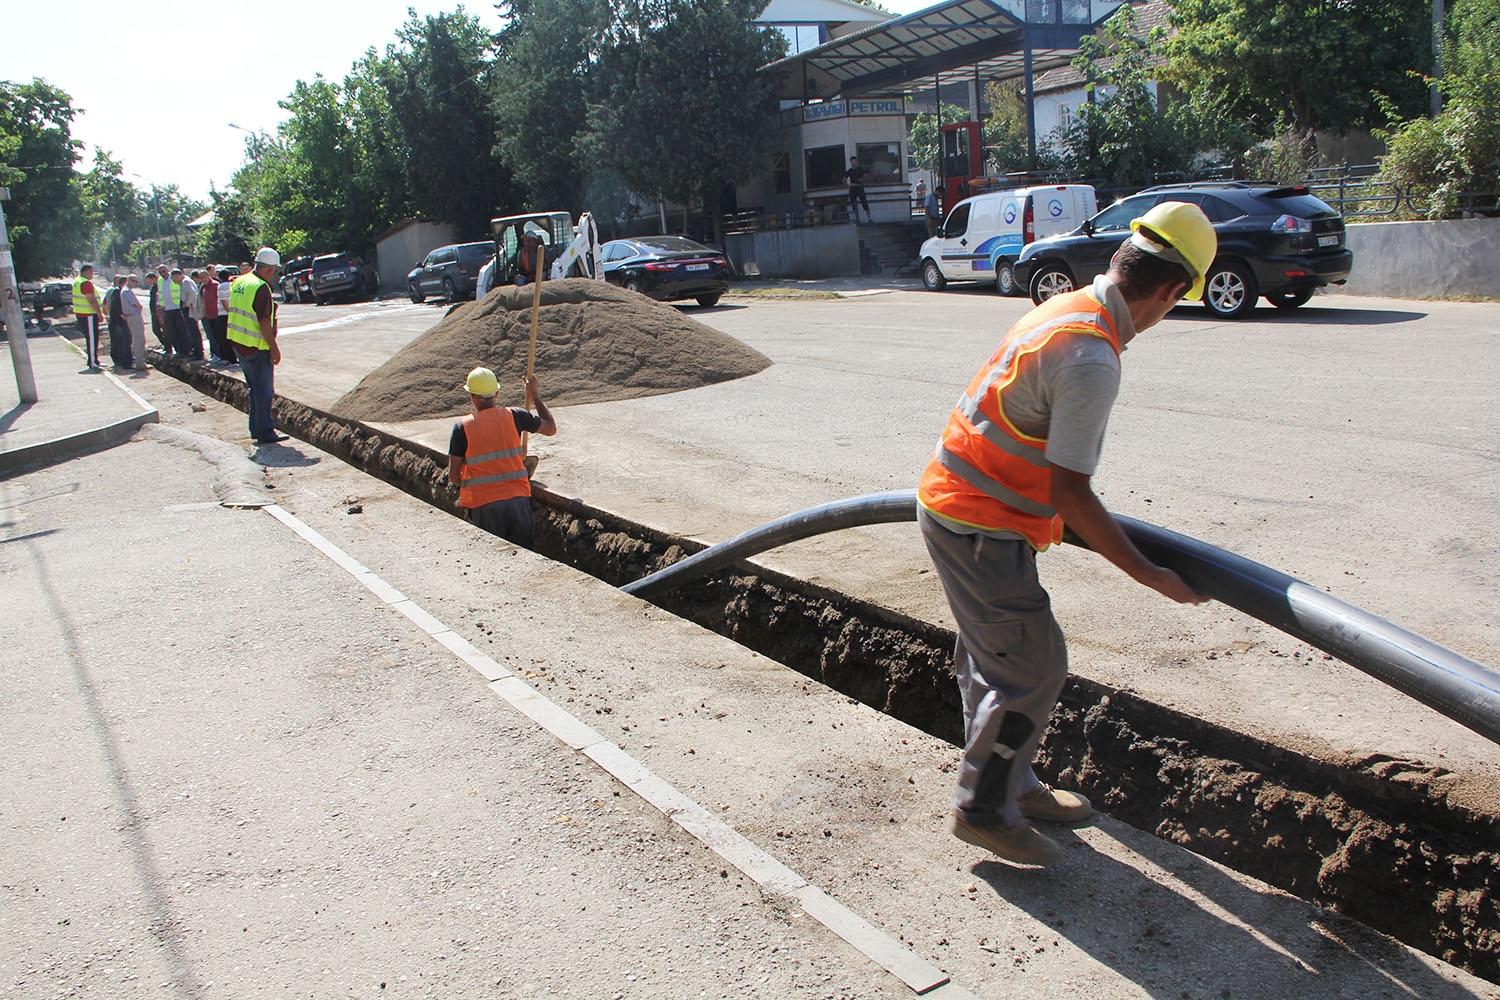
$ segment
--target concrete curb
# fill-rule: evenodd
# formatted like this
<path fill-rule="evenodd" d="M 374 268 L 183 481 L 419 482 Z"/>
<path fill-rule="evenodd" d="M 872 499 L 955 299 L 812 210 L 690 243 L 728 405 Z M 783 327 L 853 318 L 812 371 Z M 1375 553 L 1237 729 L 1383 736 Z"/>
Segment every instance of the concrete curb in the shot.
<path fill-rule="evenodd" d="M 0 479 L 8 478 L 21 472 L 54 465 L 78 457 L 109 449 L 127 441 L 144 425 L 159 422 L 159 412 L 139 395 L 107 370 L 103 375 L 141 408 L 142 413 L 98 427 L 0 453 Z M 61 338 L 70 350 L 82 354 L 60 334 L 54 334 Z"/>

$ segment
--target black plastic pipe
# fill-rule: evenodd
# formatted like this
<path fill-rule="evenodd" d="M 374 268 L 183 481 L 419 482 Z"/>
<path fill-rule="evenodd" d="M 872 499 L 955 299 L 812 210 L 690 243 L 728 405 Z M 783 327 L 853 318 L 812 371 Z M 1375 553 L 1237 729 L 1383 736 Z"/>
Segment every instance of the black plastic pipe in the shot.
<path fill-rule="evenodd" d="M 1131 518 L 1115 515 L 1124 531 L 1149 559 L 1178 573 L 1193 588 L 1330 654 L 1397 689 L 1500 745 L 1500 673 L 1279 571 L 1195 539 Z M 624 587 L 626 592 L 642 597 L 718 570 L 750 556 L 801 539 L 850 527 L 916 520 L 915 491 L 908 489 L 853 497 L 796 513 L 747 531 Z M 1082 546 L 1082 541 L 1068 532 L 1064 540 Z"/>
<path fill-rule="evenodd" d="M 712 573 L 749 556 L 806 538 L 838 530 L 872 524 L 915 521 L 915 490 L 907 489 L 854 497 L 798 512 L 749 530 L 724 542 L 719 543 L 621 588 L 627 593 L 643 597 L 680 583 Z"/>

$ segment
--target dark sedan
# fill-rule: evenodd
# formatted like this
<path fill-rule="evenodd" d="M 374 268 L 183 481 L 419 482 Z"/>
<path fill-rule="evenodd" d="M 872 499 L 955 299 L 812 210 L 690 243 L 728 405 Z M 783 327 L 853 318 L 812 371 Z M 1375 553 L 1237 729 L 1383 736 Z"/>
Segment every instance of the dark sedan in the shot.
<path fill-rule="evenodd" d="M 662 302 L 692 298 L 702 307 L 712 307 L 728 289 L 728 262 L 722 252 L 684 238 L 675 236 L 647 236 L 624 240 L 614 240 L 603 245 L 601 257 L 606 280 L 625 289 L 639 292 Z"/>
<path fill-rule="evenodd" d="M 1352 267 L 1352 254 L 1345 244 L 1345 224 L 1339 213 L 1301 186 L 1278 187 L 1237 182 L 1204 182 L 1153 187 L 1115 203 L 1069 234 L 1049 237 L 1026 246 L 1014 268 L 1017 281 L 1038 304 L 1056 294 L 1084 286 L 1107 269 L 1112 255 L 1130 234 L 1130 223 L 1161 201 L 1183 201 L 1201 206 L 1218 236 L 1218 251 L 1206 277 L 1202 304 L 1217 316 L 1234 317 L 1247 316 L 1259 296 L 1279 309 L 1294 309 L 1306 303 L 1319 287 L 1346 282 Z"/>

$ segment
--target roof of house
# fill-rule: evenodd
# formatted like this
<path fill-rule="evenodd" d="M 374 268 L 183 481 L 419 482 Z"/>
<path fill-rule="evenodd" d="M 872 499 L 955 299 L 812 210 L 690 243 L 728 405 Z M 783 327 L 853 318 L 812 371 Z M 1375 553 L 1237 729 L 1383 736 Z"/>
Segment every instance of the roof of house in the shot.
<path fill-rule="evenodd" d="M 1170 33 L 1173 29 L 1170 23 L 1171 6 L 1168 0 L 1130 0 L 1135 12 L 1138 33 L 1144 37 L 1157 27 L 1166 28 Z M 1085 82 L 1082 74 L 1068 64 L 1037 74 L 1034 81 L 1034 92 L 1041 93 L 1075 89 L 1082 86 Z M 1108 57 L 1100 62 L 1106 67 L 1112 64 L 1114 58 Z M 1160 56 L 1154 56 L 1151 61 L 1154 66 L 1164 61 Z"/>
<path fill-rule="evenodd" d="M 767 24 L 845 24 L 851 22 L 877 23 L 889 19 L 892 15 L 885 11 L 849 0 L 770 0 L 754 23 Z"/>

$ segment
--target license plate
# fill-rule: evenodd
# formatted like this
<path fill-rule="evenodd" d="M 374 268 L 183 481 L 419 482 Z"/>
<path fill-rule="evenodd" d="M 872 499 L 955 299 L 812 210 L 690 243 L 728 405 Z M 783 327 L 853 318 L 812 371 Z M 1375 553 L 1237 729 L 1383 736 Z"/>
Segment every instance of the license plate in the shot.
<path fill-rule="evenodd" d="M 1318 246 L 1322 247 L 1339 245 L 1339 238 L 1337 235 L 1320 235 L 1317 239 Z"/>
<path fill-rule="evenodd" d="M 710 269 L 711 265 L 706 263 L 694 263 L 686 265 L 685 269 L 689 271 L 701 271 Z"/>

